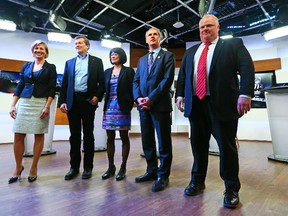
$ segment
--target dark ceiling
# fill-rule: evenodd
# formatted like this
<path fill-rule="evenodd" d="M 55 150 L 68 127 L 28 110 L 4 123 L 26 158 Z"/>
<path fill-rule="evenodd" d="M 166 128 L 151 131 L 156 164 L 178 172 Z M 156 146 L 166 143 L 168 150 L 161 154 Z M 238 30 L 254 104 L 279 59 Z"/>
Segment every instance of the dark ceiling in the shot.
<path fill-rule="evenodd" d="M 234 37 L 239 37 L 254 34 L 262 33 L 273 28 L 288 24 L 288 0 L 177 0 L 84 0 L 1 0 L 0 5 L 0 18 L 13 20 L 17 25 L 17 29 L 45 34 L 49 31 L 58 31 L 49 21 L 49 12 L 55 12 L 64 19 L 67 25 L 65 32 L 69 33 L 74 37 L 82 33 L 92 40 L 99 40 L 102 32 L 107 31 L 123 42 L 130 42 L 132 47 L 146 47 L 144 35 L 147 29 L 153 26 L 168 31 L 168 41 L 165 46 L 172 47 L 185 47 L 185 42 L 199 40 L 199 36 L 198 23 L 200 19 L 199 11 L 199 4 L 205 2 L 207 10 L 218 17 L 221 27 L 220 34 L 233 33 Z M 180 28 L 174 28 L 173 23 L 180 21 L 185 25 Z"/>

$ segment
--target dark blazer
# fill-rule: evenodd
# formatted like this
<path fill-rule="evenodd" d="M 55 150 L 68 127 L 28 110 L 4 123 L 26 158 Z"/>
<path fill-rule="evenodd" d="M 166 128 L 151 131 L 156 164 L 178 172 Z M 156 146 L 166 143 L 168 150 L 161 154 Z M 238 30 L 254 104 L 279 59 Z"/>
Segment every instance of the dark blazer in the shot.
<path fill-rule="evenodd" d="M 94 56 L 89 55 L 88 66 L 88 79 L 87 83 L 88 89 L 87 93 L 91 99 L 94 95 L 95 96 L 99 99 L 100 102 L 102 100 L 105 89 L 104 84 L 104 75 L 103 64 L 101 59 Z M 68 112 L 71 108 L 73 103 L 74 90 L 74 86 L 75 70 L 76 57 L 66 61 L 61 89 L 60 92 L 60 104 L 65 103 L 67 104 Z"/>
<path fill-rule="evenodd" d="M 117 98 L 120 108 L 120 110 L 124 113 L 128 113 L 132 110 L 134 102 L 132 84 L 135 73 L 134 69 L 129 67 L 122 66 L 118 79 L 117 94 Z M 105 111 L 109 98 L 110 92 L 110 81 L 113 68 L 110 68 L 105 70 L 104 74 L 105 78 L 105 93 L 106 91 L 105 97 L 105 101 L 103 110 Z"/>
<path fill-rule="evenodd" d="M 217 117 L 222 120 L 230 120 L 238 118 L 237 103 L 239 95 L 244 95 L 253 96 L 254 92 L 254 68 L 252 59 L 249 53 L 245 47 L 242 40 L 238 38 L 232 38 L 234 39 L 224 40 L 219 39 L 214 51 L 210 68 L 209 79 L 209 84 L 211 100 L 213 106 Z M 176 98 L 180 96 L 185 98 L 184 113 L 184 117 L 189 117 L 192 111 L 193 90 L 194 66 L 193 62 L 195 54 L 200 44 L 198 44 L 188 49 L 185 54 L 182 61 L 178 78 L 176 92 Z M 241 77 L 240 82 L 240 89 L 237 73 L 239 73 Z"/>
<path fill-rule="evenodd" d="M 133 84 L 133 91 L 134 99 L 137 103 L 137 98 L 142 97 L 147 97 L 154 102 L 150 110 L 157 111 L 172 111 L 171 85 L 172 85 L 174 79 L 175 67 L 175 61 L 173 53 L 161 49 L 152 66 L 149 75 L 148 72 L 148 54 L 147 54 L 139 59 L 138 65 L 134 79 Z M 138 105 L 138 110 L 141 110 L 139 106 Z"/>
<path fill-rule="evenodd" d="M 57 75 L 56 68 L 54 64 L 50 64 L 46 60 L 42 67 L 42 70 L 38 77 L 33 77 L 33 70 L 34 62 L 25 63 L 22 68 L 20 72 L 20 80 L 17 86 L 14 91 L 14 96 L 16 96 L 24 98 L 30 98 L 32 95 L 37 98 L 50 97 L 54 98 L 56 89 L 56 85 Z"/>

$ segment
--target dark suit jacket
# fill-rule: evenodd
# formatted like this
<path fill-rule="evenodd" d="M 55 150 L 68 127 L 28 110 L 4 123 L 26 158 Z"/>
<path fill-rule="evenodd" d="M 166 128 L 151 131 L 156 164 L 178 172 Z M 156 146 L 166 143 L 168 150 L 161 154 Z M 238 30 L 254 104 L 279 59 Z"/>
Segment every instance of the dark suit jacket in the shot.
<path fill-rule="evenodd" d="M 242 40 L 238 38 L 232 38 L 234 39 L 224 40 L 219 39 L 216 45 L 211 63 L 209 77 L 209 86 L 212 105 L 218 118 L 224 120 L 230 120 L 238 118 L 237 103 L 239 94 L 253 96 L 254 88 L 254 68 L 252 59 L 249 53 L 245 47 Z M 193 89 L 194 67 L 194 63 L 193 65 L 194 56 L 200 44 L 198 44 L 188 49 L 185 54 L 182 61 L 177 83 L 176 98 L 180 96 L 185 98 L 184 113 L 184 117 L 190 117 L 192 110 Z M 240 83 L 240 89 L 237 74 L 238 72 L 241 76 Z"/>
<path fill-rule="evenodd" d="M 129 67 L 122 66 L 118 79 L 117 94 L 117 98 L 120 108 L 120 110 L 124 113 L 128 113 L 132 110 L 134 102 L 132 84 L 135 73 L 134 69 Z M 113 68 L 108 68 L 110 69 L 105 70 L 104 74 L 105 76 L 105 93 L 106 91 L 105 97 L 105 101 L 103 110 L 105 110 L 109 99 L 110 91 L 110 81 Z"/>
<path fill-rule="evenodd" d="M 38 98 L 43 97 L 50 97 L 54 98 L 55 94 L 56 86 L 57 75 L 56 68 L 54 64 L 50 64 L 46 60 L 42 67 L 43 70 L 41 72 L 38 77 L 34 77 L 33 74 L 33 70 L 34 62 L 25 63 L 22 68 L 20 72 L 20 80 L 17 86 L 14 91 L 14 96 L 16 96 L 26 98 L 30 98 L 33 94 L 33 96 Z"/>
<path fill-rule="evenodd" d="M 91 99 L 94 95 L 95 96 L 99 99 L 100 102 L 102 100 L 105 89 L 104 84 L 104 79 L 103 64 L 101 59 L 94 56 L 89 55 L 88 66 L 88 79 L 87 83 L 88 89 L 87 93 Z M 73 103 L 74 90 L 74 86 L 75 70 L 76 57 L 67 61 L 66 61 L 63 78 L 62 84 L 60 92 L 60 104 L 65 103 L 67 104 L 68 112 L 71 108 Z"/>
<path fill-rule="evenodd" d="M 133 91 L 134 99 L 136 102 L 138 97 L 147 97 L 154 102 L 150 110 L 152 110 L 160 112 L 165 111 L 172 111 L 171 86 L 174 79 L 175 61 L 173 53 L 161 49 L 152 66 L 149 75 L 148 72 L 148 54 L 147 54 L 139 59 L 138 65 L 134 79 L 133 84 Z M 138 111 L 140 108 L 138 105 Z"/>

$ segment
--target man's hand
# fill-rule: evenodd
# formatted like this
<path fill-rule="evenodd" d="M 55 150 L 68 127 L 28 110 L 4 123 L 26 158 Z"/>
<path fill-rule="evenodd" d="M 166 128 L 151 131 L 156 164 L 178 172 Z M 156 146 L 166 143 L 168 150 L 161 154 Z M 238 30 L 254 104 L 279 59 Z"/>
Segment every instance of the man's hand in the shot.
<path fill-rule="evenodd" d="M 180 97 L 178 97 L 176 101 L 176 105 L 179 111 L 180 110 L 182 113 L 184 110 L 184 98 Z"/>
<path fill-rule="evenodd" d="M 251 98 L 245 97 L 239 97 L 238 100 L 238 106 L 237 104 L 238 113 L 240 117 L 247 113 L 249 110 L 250 112 L 251 106 Z"/>

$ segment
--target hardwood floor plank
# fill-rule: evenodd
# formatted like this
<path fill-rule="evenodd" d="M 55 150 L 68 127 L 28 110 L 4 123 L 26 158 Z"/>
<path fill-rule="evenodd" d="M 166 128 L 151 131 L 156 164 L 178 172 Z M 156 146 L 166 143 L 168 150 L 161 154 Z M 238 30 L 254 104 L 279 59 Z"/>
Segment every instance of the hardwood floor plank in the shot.
<path fill-rule="evenodd" d="M 37 182 L 29 183 L 27 179 L 32 158 L 24 158 L 24 167 L 23 176 L 20 182 L 8 185 L 7 181 L 14 169 L 13 145 L 9 144 L 0 144 L 0 156 L 0 215 L 24 215 L 56 216 L 61 215 L 90 216 L 106 215 L 110 216 L 159 215 L 171 216 L 180 215 L 195 215 L 199 216 L 224 215 L 267 216 L 265 215 L 288 216 L 288 192 L 287 188 L 288 166 L 284 163 L 267 160 L 267 156 L 272 154 L 272 146 L 270 142 L 256 142 L 240 141 L 239 153 L 240 167 L 240 178 L 242 186 L 240 192 L 241 206 L 234 210 L 222 208 L 224 185 L 219 175 L 219 156 L 209 156 L 209 164 L 206 182 L 206 188 L 203 194 L 193 197 L 184 196 L 183 192 L 190 180 L 191 170 L 193 159 L 189 141 L 186 135 L 173 135 L 173 160 L 169 187 L 163 191 L 156 193 L 151 192 L 153 182 L 135 183 L 135 177 L 144 173 L 146 169 L 146 163 L 144 158 L 140 157 L 141 150 L 141 140 L 139 136 L 131 136 L 131 151 L 127 166 L 127 177 L 122 181 L 116 181 L 114 177 L 103 181 L 101 177 L 108 167 L 106 152 L 95 152 L 93 175 L 90 180 L 82 180 L 81 175 L 70 181 L 64 181 L 64 175 L 69 169 L 69 143 L 65 141 L 53 142 L 53 148 L 57 150 L 56 154 L 40 157 Z M 116 140 L 116 147 L 115 162 L 118 173 L 121 163 L 121 140 Z"/>

